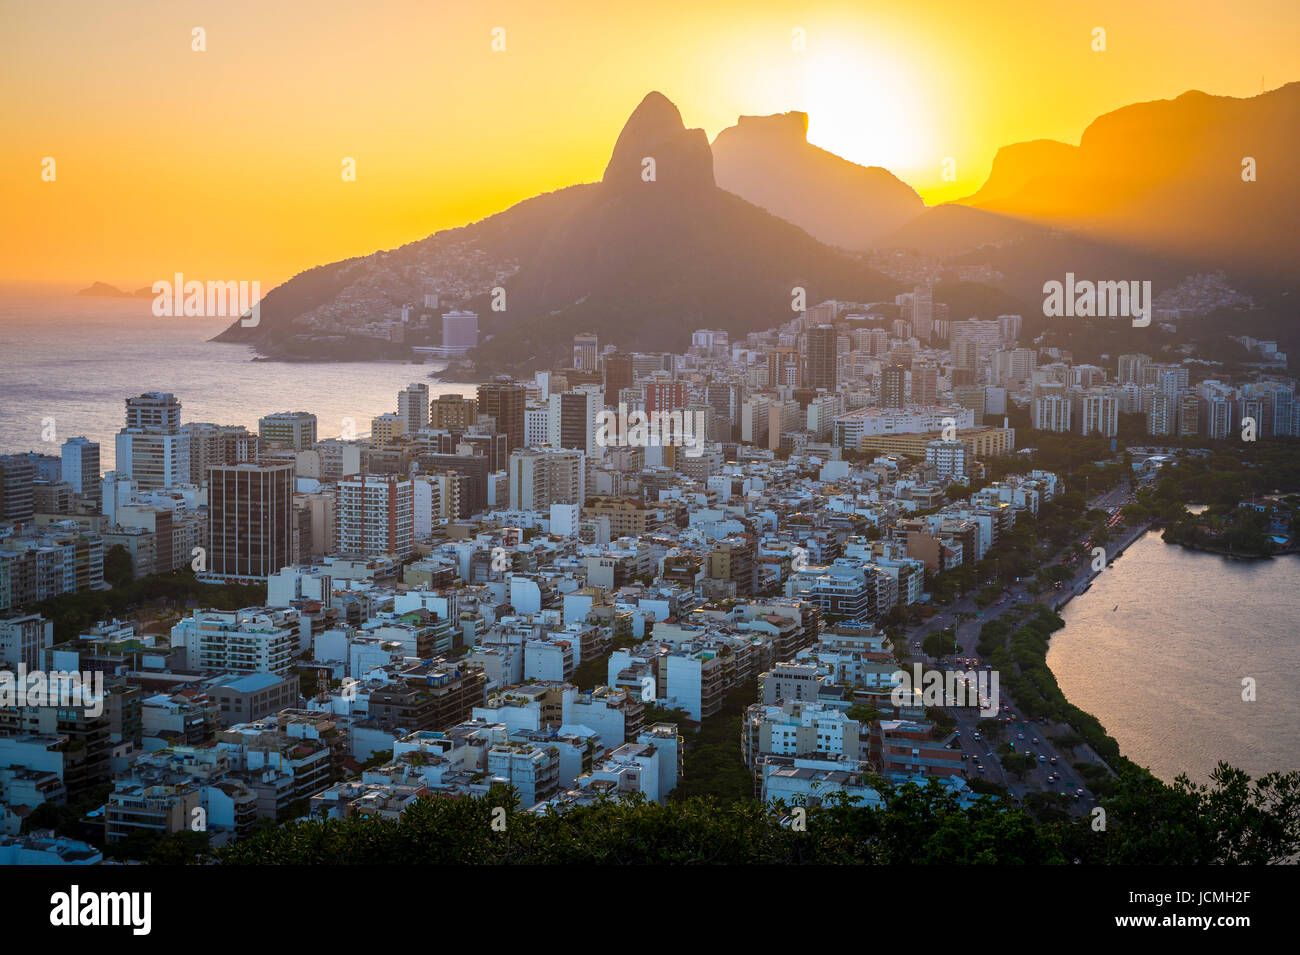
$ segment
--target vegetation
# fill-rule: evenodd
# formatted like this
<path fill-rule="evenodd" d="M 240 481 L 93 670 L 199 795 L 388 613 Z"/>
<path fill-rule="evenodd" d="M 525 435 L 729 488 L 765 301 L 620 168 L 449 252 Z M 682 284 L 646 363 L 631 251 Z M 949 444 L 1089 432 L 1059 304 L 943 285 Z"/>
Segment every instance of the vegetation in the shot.
<path fill-rule="evenodd" d="M 183 611 L 186 606 L 228 610 L 265 605 L 266 599 L 266 585 L 205 584 L 198 582 L 191 571 L 187 568 L 167 574 L 150 575 L 110 590 L 62 594 L 24 608 L 29 612 L 37 612 L 54 623 L 55 643 L 71 640 L 99 621 L 122 616 L 148 605 L 160 603 Z"/>
<path fill-rule="evenodd" d="M 727 806 L 754 799 L 754 777 L 741 755 L 739 744 L 745 710 L 757 697 L 757 680 L 752 678 L 731 688 L 725 697 L 722 709 L 692 731 L 683 732 L 686 748 L 683 773 L 673 794 L 674 800 L 683 801 L 695 797 L 710 797 Z M 683 727 L 689 727 L 681 710 L 666 713 L 664 718 Z"/>
<path fill-rule="evenodd" d="M 397 820 L 353 816 L 346 820 L 303 820 L 264 830 L 213 854 L 219 862 L 238 865 L 435 864 L 1061 864 L 1263 864 L 1284 861 L 1300 850 L 1300 772 L 1271 774 L 1253 783 L 1243 772 L 1221 764 L 1207 786 L 1195 786 L 1182 777 L 1169 786 L 1143 772 L 1127 776 L 1103 803 L 1108 817 L 1105 831 L 1093 830 L 1089 816 L 1066 816 L 1059 798 L 1028 799 L 1025 807 L 991 794 L 967 809 L 938 784 L 893 786 L 874 779 L 884 807 L 867 809 L 835 795 L 807 810 L 806 832 L 781 824 L 786 808 L 769 809 L 752 799 L 731 802 L 695 797 L 659 806 L 636 797 L 538 814 L 522 811 L 510 790 L 496 789 L 483 798 L 438 797 L 419 800 Z M 492 825 L 495 807 L 506 808 L 504 832 Z"/>

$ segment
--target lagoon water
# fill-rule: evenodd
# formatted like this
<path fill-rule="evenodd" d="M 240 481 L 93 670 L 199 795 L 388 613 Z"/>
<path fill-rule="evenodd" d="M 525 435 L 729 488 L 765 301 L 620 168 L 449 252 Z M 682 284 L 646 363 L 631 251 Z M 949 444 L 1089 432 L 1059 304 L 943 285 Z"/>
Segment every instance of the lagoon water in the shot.
<path fill-rule="evenodd" d="M 1088 592 L 1072 600 L 1061 612 L 1066 626 L 1052 636 L 1047 661 L 1068 700 L 1097 717 L 1127 756 L 1169 782 L 1182 772 L 1202 783 L 1220 759 L 1257 776 L 1269 771 L 1300 770 L 1300 696 L 1294 687 L 1300 672 L 1300 556 L 1284 556 L 1269 561 L 1239 562 L 1166 544 L 1154 530 L 1138 540 L 1097 577 Z M 1255 702 L 1243 702 L 1243 679 L 1255 680 Z"/>

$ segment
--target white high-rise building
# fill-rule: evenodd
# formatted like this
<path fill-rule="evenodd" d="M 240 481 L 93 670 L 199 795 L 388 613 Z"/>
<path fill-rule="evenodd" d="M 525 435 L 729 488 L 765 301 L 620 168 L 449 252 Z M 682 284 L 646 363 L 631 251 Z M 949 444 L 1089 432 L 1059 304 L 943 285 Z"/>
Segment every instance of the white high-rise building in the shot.
<path fill-rule="evenodd" d="M 1034 428 L 1038 430 L 1062 433 L 1071 430 L 1071 404 L 1068 398 L 1059 394 L 1043 394 L 1034 399 L 1033 405 L 1034 413 Z"/>
<path fill-rule="evenodd" d="M 393 556 L 404 560 L 414 550 L 414 507 L 412 482 L 410 478 L 389 474 L 358 474 L 339 481 L 336 508 L 336 547 L 340 555 L 355 557 Z"/>
<path fill-rule="evenodd" d="M 131 475 L 141 490 L 171 487 L 190 482 L 190 433 L 180 431 L 180 403 L 173 394 L 154 392 L 126 398 L 126 425 L 115 438 L 116 469 Z"/>
<path fill-rule="evenodd" d="M 85 437 L 69 438 L 62 446 L 61 457 L 61 479 L 72 487 L 73 492 L 93 500 L 98 507 L 102 500 L 102 491 L 100 467 L 100 445 Z"/>
<path fill-rule="evenodd" d="M 534 447 L 550 443 L 550 428 L 551 412 L 549 403 L 543 406 L 530 406 L 525 408 L 525 444 L 530 447 Z"/>
<path fill-rule="evenodd" d="M 173 393 L 150 392 L 125 399 L 126 413 L 125 428 L 149 428 L 164 431 L 179 429 L 181 404 Z"/>
<path fill-rule="evenodd" d="M 561 449 L 531 449 L 512 453 L 509 462 L 509 503 L 512 510 L 545 511 L 554 503 L 585 503 L 586 471 L 586 455 L 581 451 Z"/>
<path fill-rule="evenodd" d="M 939 477 L 946 477 L 956 481 L 964 481 L 967 475 L 968 449 L 964 442 L 958 440 L 946 441 L 939 440 L 926 443 L 926 464 L 935 466 Z"/>
<path fill-rule="evenodd" d="M 1078 407 L 1072 410 L 1074 422 L 1082 436 L 1096 435 L 1109 438 L 1118 435 L 1118 398 L 1110 392 L 1091 391 L 1083 393 L 1075 393 L 1073 403 Z"/>
<path fill-rule="evenodd" d="M 423 383 L 412 383 L 398 393 L 397 413 L 404 421 L 404 434 L 413 434 L 428 427 L 429 422 L 430 402 L 428 385 Z"/>
<path fill-rule="evenodd" d="M 142 490 L 161 489 L 190 483 L 190 434 L 183 432 L 162 433 L 150 430 L 125 429 L 116 434 L 116 469 L 131 476 Z"/>

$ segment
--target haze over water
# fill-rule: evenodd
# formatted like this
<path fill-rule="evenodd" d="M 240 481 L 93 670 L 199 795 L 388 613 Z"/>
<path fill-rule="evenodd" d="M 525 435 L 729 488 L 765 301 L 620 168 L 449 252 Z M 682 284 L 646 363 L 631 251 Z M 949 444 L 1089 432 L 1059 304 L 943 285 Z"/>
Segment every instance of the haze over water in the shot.
<path fill-rule="evenodd" d="M 250 346 L 207 342 L 229 324 L 230 319 L 154 318 L 150 299 L 57 298 L 0 294 L 0 453 L 35 451 L 57 455 L 64 439 L 82 434 L 100 443 L 102 470 L 112 470 L 115 456 L 114 436 L 124 423 L 124 399 L 146 391 L 174 392 L 182 403 L 182 421 L 242 425 L 255 432 L 259 417 L 270 412 L 303 410 L 317 414 L 320 438 L 339 436 L 344 417 L 353 417 L 358 435 L 369 433 L 372 416 L 396 410 L 397 392 L 413 381 L 429 384 L 431 397 L 445 393 L 476 394 L 475 384 L 437 384 L 427 376 L 441 365 L 403 362 L 311 363 L 254 362 Z M 42 443 L 42 420 L 53 416 L 58 442 Z"/>
<path fill-rule="evenodd" d="M 1300 699 L 1293 684 L 1300 669 L 1300 556 L 1284 556 L 1269 561 L 1239 562 L 1166 544 L 1154 530 L 1137 541 L 1095 580 L 1089 592 L 1071 601 L 1061 613 L 1067 625 L 1052 636 L 1047 661 L 1068 700 L 1097 717 L 1127 756 L 1168 782 L 1184 772 L 1195 782 L 1205 782 L 1218 761 L 1225 761 L 1257 777 L 1269 771 L 1300 770 Z M 1242 701 L 1242 678 L 1256 679 L 1256 702 Z"/>

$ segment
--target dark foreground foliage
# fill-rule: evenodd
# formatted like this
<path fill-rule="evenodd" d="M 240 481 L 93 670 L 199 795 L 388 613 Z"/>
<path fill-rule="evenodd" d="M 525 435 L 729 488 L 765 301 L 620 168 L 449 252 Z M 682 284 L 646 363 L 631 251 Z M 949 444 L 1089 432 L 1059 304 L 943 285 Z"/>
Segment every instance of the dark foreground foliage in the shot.
<path fill-rule="evenodd" d="M 837 803 L 807 810 L 805 832 L 791 825 L 790 810 L 767 811 L 756 801 L 724 806 L 707 797 L 660 805 L 637 800 L 608 801 L 559 813 L 533 814 L 520 811 L 508 789 L 482 798 L 431 798 L 416 802 L 399 820 L 353 817 L 344 821 L 304 820 L 265 830 L 216 854 L 225 864 L 764 864 L 1149 864 L 1272 863 L 1286 860 L 1300 850 L 1300 773 L 1272 774 L 1254 783 L 1242 772 L 1221 764 L 1209 786 L 1197 787 L 1182 779 L 1169 786 L 1144 773 L 1127 774 L 1104 804 L 1106 828 L 1099 830 L 1093 814 L 1041 822 L 1017 804 L 991 797 L 966 810 L 937 785 L 880 786 L 886 806 L 872 810 Z M 492 824 L 497 806 L 505 806 L 504 831 Z"/>

